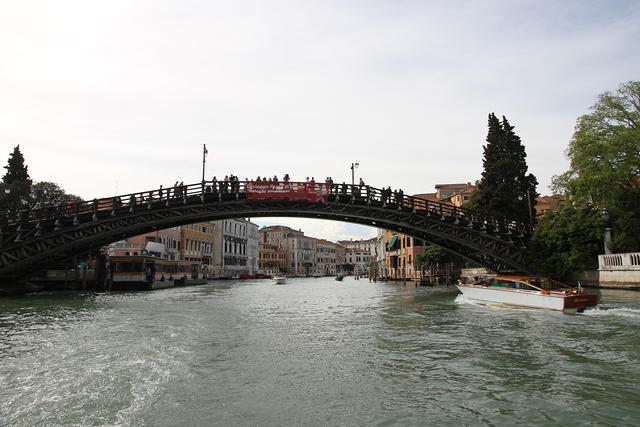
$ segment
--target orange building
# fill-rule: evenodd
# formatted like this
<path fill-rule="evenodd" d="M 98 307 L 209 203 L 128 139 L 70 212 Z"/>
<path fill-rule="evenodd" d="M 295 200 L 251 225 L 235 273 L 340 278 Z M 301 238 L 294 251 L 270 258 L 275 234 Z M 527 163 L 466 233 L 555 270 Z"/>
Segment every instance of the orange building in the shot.
<path fill-rule="evenodd" d="M 385 276 L 389 278 L 400 279 L 421 279 L 421 273 L 419 269 L 415 267 L 415 258 L 423 249 L 425 245 L 425 241 L 410 236 L 390 231 L 386 231 L 385 236 L 386 247 L 385 266 Z"/>

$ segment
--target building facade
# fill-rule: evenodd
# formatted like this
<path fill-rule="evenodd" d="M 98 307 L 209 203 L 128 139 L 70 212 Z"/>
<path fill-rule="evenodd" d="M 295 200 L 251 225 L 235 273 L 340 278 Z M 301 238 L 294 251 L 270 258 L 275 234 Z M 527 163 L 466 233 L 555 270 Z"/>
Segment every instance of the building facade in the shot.
<path fill-rule="evenodd" d="M 319 274 L 316 268 L 316 249 L 317 247 L 315 238 L 302 235 L 296 235 L 294 234 L 287 237 L 284 244 L 287 266 L 287 273 L 294 276 L 310 276 Z"/>
<path fill-rule="evenodd" d="M 390 231 L 385 231 L 385 248 L 386 254 L 384 272 L 384 277 L 395 279 L 421 279 L 421 270 L 415 266 L 415 257 L 422 251 L 425 246 L 425 241 L 406 235 Z"/>
<path fill-rule="evenodd" d="M 364 248 L 346 248 L 346 264 L 352 266 L 354 275 L 359 276 L 367 275 L 371 266 L 372 257 L 370 251 Z"/>
<path fill-rule="evenodd" d="M 180 238 L 179 251 L 181 260 L 201 262 L 205 270 L 209 270 L 213 263 L 214 229 L 214 225 L 210 222 L 203 222 L 180 226 Z"/>
<path fill-rule="evenodd" d="M 257 243 L 258 235 L 257 231 L 253 232 L 257 226 L 246 219 L 228 219 L 214 222 L 215 228 L 213 260 L 213 272 L 216 278 L 230 278 L 253 277 L 257 272 L 258 266 Z M 250 259 L 249 252 L 249 248 L 255 247 L 256 254 Z"/>
<path fill-rule="evenodd" d="M 286 256 L 284 250 L 275 244 L 259 242 L 258 244 L 259 262 L 259 274 L 269 276 L 278 275 L 286 272 Z"/>
<path fill-rule="evenodd" d="M 324 276 L 334 276 L 338 274 L 342 271 L 342 265 L 338 264 L 337 249 L 338 244 L 322 239 L 316 239 L 316 274 Z"/>

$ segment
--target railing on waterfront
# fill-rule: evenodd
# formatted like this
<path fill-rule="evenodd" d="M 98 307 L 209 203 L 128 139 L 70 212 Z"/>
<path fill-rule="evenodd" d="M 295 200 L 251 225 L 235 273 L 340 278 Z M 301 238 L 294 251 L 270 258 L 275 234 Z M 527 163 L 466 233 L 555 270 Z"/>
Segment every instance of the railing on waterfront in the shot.
<path fill-rule="evenodd" d="M 47 220 L 54 220 L 58 226 L 62 217 L 73 218 L 74 223 L 79 223 L 78 217 L 90 215 L 96 220 L 107 212 L 111 215 L 115 216 L 126 211 L 134 212 L 140 209 L 150 209 L 159 207 L 163 204 L 168 207 L 195 202 L 224 201 L 241 200 L 246 198 L 247 185 L 266 184 L 277 186 L 283 185 L 314 186 L 330 185 L 321 183 L 272 181 L 205 181 L 194 184 L 183 185 L 78 202 L 65 203 L 48 206 L 37 206 L 32 209 L 1 215 L 3 225 L 28 222 L 39 222 Z M 432 217 L 448 218 L 468 224 L 477 224 L 481 231 L 494 232 L 509 232 L 521 235 L 530 231 L 529 226 L 517 221 L 489 216 L 478 215 L 467 209 L 440 202 L 428 200 L 385 189 L 380 189 L 365 185 L 331 184 L 327 202 L 354 203 L 408 211 Z"/>
<path fill-rule="evenodd" d="M 598 255 L 599 267 L 599 271 L 628 270 L 640 270 L 640 252 L 634 253 L 627 253 L 603 255 Z"/>

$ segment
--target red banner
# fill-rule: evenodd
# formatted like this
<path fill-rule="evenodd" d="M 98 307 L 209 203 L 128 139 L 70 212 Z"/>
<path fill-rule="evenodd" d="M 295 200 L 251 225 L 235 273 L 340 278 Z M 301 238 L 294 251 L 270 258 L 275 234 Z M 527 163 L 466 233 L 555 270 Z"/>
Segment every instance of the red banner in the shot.
<path fill-rule="evenodd" d="M 330 190 L 330 184 L 322 183 L 261 182 L 250 182 L 246 184 L 245 191 L 247 200 L 263 200 L 286 201 L 302 201 L 327 203 Z"/>

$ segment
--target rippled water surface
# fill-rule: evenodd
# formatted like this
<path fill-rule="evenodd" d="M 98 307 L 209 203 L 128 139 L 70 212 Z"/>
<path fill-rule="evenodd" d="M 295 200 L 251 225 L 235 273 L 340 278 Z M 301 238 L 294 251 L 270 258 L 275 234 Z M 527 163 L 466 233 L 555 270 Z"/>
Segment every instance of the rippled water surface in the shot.
<path fill-rule="evenodd" d="M 640 425 L 640 292 L 603 290 L 601 306 L 580 316 L 544 311 L 479 307 L 465 301 L 454 288 L 429 288 L 377 283 L 347 278 L 342 283 L 329 279 L 290 279 L 286 285 L 273 285 L 269 280 L 216 282 L 197 287 L 168 289 L 146 293 L 54 293 L 0 300 L 0 425 L 267 425 L 271 426 L 330 425 L 607 425 Z"/>

